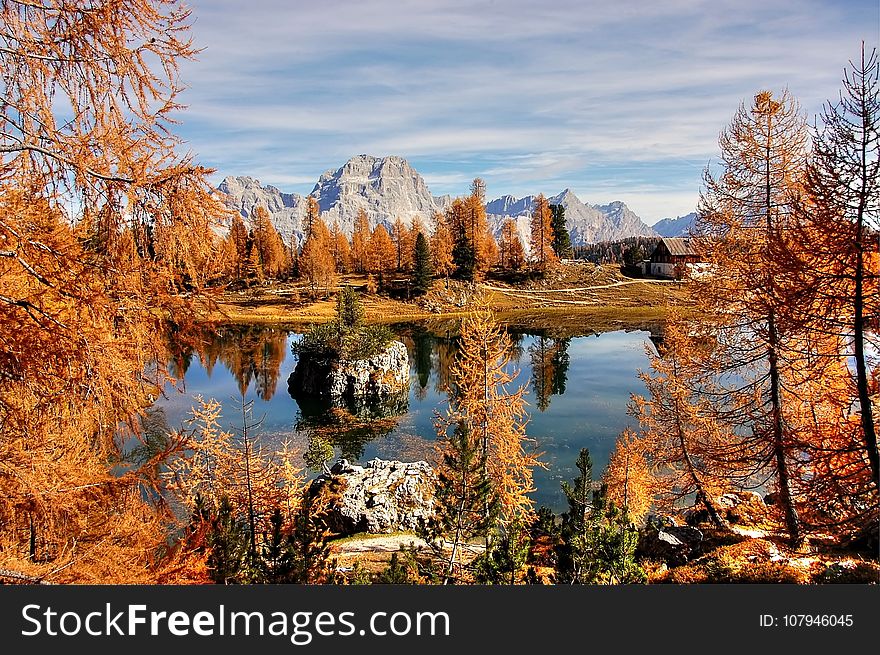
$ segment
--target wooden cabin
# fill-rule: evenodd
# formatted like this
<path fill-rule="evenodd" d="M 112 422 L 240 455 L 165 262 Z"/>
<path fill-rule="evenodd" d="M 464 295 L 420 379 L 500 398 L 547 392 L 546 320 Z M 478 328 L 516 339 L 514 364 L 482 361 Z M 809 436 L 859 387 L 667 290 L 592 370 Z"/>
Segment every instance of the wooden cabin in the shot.
<path fill-rule="evenodd" d="M 643 274 L 660 277 L 681 278 L 689 267 L 700 262 L 700 258 L 692 247 L 689 238 L 672 238 L 664 237 L 658 243 L 648 260 L 643 262 Z"/>

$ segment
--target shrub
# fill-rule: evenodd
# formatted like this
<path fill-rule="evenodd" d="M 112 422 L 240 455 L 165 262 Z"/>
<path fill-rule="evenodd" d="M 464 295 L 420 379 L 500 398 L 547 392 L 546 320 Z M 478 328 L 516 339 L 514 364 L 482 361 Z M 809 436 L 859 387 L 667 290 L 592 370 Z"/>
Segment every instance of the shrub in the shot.
<path fill-rule="evenodd" d="M 347 360 L 367 359 L 383 352 L 395 335 L 384 325 L 363 325 L 364 311 L 357 292 L 347 286 L 340 294 L 337 304 L 335 319 L 328 323 L 311 326 L 308 333 L 291 345 L 292 352 L 299 357 L 332 358 Z"/>

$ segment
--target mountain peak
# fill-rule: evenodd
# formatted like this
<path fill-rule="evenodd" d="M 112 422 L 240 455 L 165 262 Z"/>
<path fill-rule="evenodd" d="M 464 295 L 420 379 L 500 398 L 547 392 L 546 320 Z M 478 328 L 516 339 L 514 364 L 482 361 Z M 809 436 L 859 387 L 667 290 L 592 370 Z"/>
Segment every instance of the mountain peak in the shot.
<path fill-rule="evenodd" d="M 417 218 L 431 226 L 434 212 L 444 211 L 452 200 L 447 196 L 433 197 L 423 178 L 403 157 L 392 155 L 381 157 L 368 154 L 360 154 L 351 158 L 338 168 L 325 171 L 319 178 L 310 195 L 316 199 L 324 219 L 330 224 L 337 220 L 343 232 L 351 235 L 358 212 L 364 210 L 372 227 L 380 222 L 390 226 L 398 217 L 408 225 Z M 630 236 L 652 236 L 657 234 L 620 201 L 594 206 L 583 203 L 569 187 L 548 199 L 550 203 L 562 205 L 573 244 L 578 245 L 620 239 Z M 247 219 L 258 204 L 266 207 L 275 225 L 286 238 L 302 239 L 302 222 L 305 212 L 304 198 L 296 194 L 286 194 L 271 186 L 261 187 L 259 180 L 247 176 L 235 177 L 229 176 L 218 186 L 227 196 L 227 206 L 240 212 Z M 518 199 L 512 195 L 506 195 L 485 204 L 493 231 L 498 232 L 507 218 L 514 218 L 526 242 L 528 234 L 528 218 L 533 210 L 535 197 L 530 195 Z"/>
<path fill-rule="evenodd" d="M 691 229 L 697 217 L 696 211 L 691 213 L 673 218 L 664 218 L 657 222 L 653 226 L 654 230 L 661 236 L 666 237 L 677 237 L 688 236 Z"/>
<path fill-rule="evenodd" d="M 606 205 L 587 205 L 568 187 L 561 192 L 548 198 L 549 203 L 560 205 L 565 209 L 565 219 L 574 245 L 583 245 L 597 242 L 618 240 L 632 236 L 655 236 L 654 230 L 647 225 L 621 201 L 615 201 Z M 486 208 L 491 220 L 500 231 L 500 226 L 508 217 L 517 219 L 521 225 L 521 233 L 527 235 L 527 222 L 534 206 L 535 196 L 528 196 L 518 199 L 508 195 L 487 203 Z"/>
<path fill-rule="evenodd" d="M 365 211 L 372 225 L 382 222 L 390 224 L 399 217 L 409 225 L 416 217 L 428 224 L 434 212 L 444 207 L 443 199 L 435 199 L 431 194 L 424 180 L 403 157 L 395 156 L 377 157 L 366 153 L 351 158 L 337 170 L 328 170 L 321 176 L 310 195 L 317 200 L 321 211 L 329 223 L 338 220 L 343 230 L 351 232 L 359 210 Z"/>

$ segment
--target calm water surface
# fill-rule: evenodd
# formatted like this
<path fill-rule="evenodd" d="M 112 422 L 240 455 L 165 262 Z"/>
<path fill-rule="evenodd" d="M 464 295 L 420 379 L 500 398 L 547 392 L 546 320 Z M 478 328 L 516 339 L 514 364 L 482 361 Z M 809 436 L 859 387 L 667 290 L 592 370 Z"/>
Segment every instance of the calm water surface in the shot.
<path fill-rule="evenodd" d="M 226 328 L 207 337 L 204 346 L 186 354 L 171 365 L 180 380 L 176 388 L 169 386 L 165 396 L 156 403 L 170 426 L 182 426 L 198 396 L 218 399 L 224 406 L 223 424 L 233 432 L 242 425 L 241 400 L 253 401 L 253 415 L 260 423 L 256 430 L 265 447 L 275 448 L 287 440 L 305 454 L 319 433 L 326 440 L 329 434 L 335 455 L 363 462 L 376 457 L 411 460 L 429 457 L 436 437 L 433 422 L 436 411 L 445 411 L 447 401 L 446 388 L 456 347 L 454 335 L 411 326 L 394 329 L 409 350 L 411 371 L 409 394 L 387 407 L 351 408 L 347 419 L 328 412 L 326 406 L 293 399 L 286 383 L 297 362 L 289 347 L 298 334 L 263 328 Z M 520 370 L 514 385 L 525 385 L 530 419 L 526 430 L 535 442 L 548 468 L 535 471 L 535 503 L 560 511 L 566 507 L 559 483 L 575 476 L 574 462 L 581 447 L 589 447 L 598 478 L 621 430 L 635 422 L 626 412 L 631 393 L 645 393 L 637 371 L 649 367 L 645 347 L 653 348 L 647 331 L 616 331 L 596 335 L 557 339 L 533 333 L 510 332 L 516 346 L 513 364 Z"/>

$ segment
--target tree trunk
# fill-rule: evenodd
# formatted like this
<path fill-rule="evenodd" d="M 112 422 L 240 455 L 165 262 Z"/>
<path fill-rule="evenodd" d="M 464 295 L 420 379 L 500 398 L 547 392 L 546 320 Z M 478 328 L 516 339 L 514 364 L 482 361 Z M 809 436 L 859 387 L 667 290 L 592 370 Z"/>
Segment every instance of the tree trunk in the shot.
<path fill-rule="evenodd" d="M 869 394 L 864 347 L 864 261 L 862 245 L 862 210 L 860 205 L 860 214 L 857 226 L 857 258 L 855 276 L 854 320 L 854 355 L 856 367 L 857 387 L 861 418 L 861 423 L 864 441 L 872 473 L 872 477 L 875 487 L 880 487 L 880 459 L 873 417 L 873 411 Z"/>
<path fill-rule="evenodd" d="M 769 350 L 771 419 L 773 455 L 775 462 L 781 505 L 785 515 L 785 520 L 791 544 L 796 546 L 800 544 L 802 540 L 798 514 L 791 493 L 782 417 L 777 349 L 778 338 L 774 313 L 771 309 L 768 319 Z"/>
<path fill-rule="evenodd" d="M 777 302 L 777 295 L 772 272 L 769 268 L 773 259 L 770 245 L 773 239 L 781 236 L 781 232 L 774 223 L 771 171 L 772 121 L 774 110 L 771 104 L 768 104 L 767 117 L 767 135 L 765 161 L 765 232 L 766 247 L 764 264 L 767 269 L 766 291 L 769 301 L 767 316 L 771 417 L 772 443 L 773 456 L 775 461 L 780 498 L 791 545 L 798 545 L 801 541 L 799 518 L 792 498 L 790 485 L 782 416 L 778 354 L 780 339 L 776 323 L 776 317 L 773 303 Z"/>
<path fill-rule="evenodd" d="M 691 458 L 689 450 L 686 443 L 683 427 L 677 417 L 676 421 L 679 441 L 680 446 L 687 469 L 693 483 L 697 490 L 696 496 L 698 501 L 702 503 L 714 525 L 721 529 L 726 529 L 730 526 L 721 517 L 710 498 L 704 487 Z M 680 411 L 677 399 L 676 401 L 676 412 Z"/>

